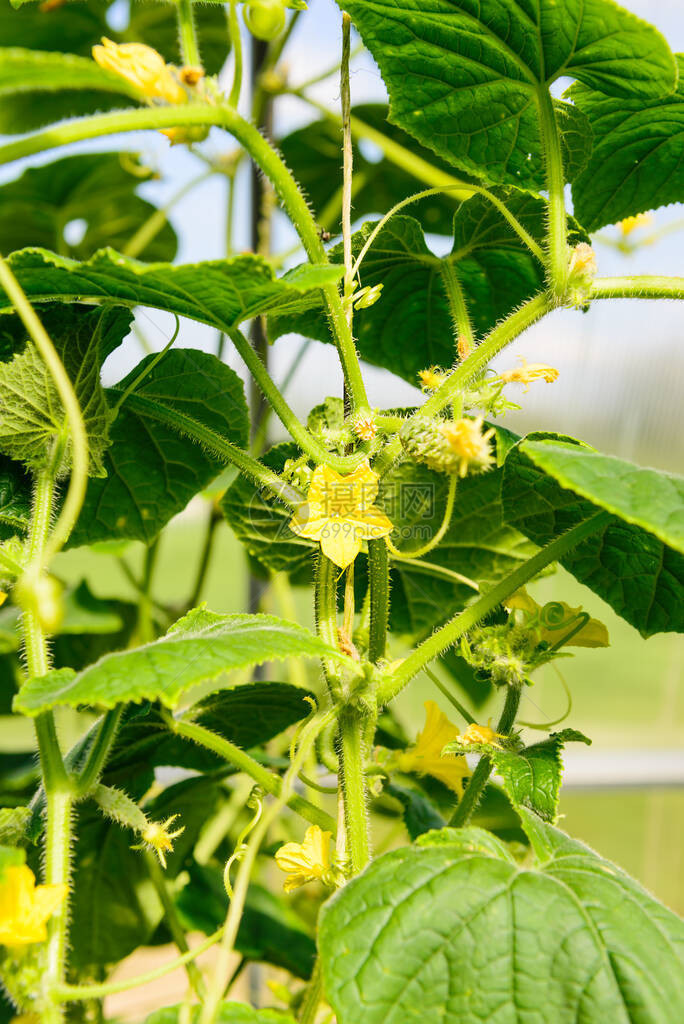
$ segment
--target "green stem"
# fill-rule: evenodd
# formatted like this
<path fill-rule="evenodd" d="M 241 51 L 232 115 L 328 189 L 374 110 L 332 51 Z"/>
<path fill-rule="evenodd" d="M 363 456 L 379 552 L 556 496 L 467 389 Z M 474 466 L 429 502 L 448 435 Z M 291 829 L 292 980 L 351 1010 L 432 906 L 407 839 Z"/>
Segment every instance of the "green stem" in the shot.
<path fill-rule="evenodd" d="M 476 724 L 476 719 L 470 713 L 433 672 L 426 665 L 424 671 L 433 683 L 469 724 Z"/>
<path fill-rule="evenodd" d="M 368 561 L 370 600 L 369 661 L 376 663 L 386 656 L 387 635 L 389 612 L 389 563 L 387 546 L 383 538 L 368 541 Z"/>
<path fill-rule="evenodd" d="M 387 537 L 387 547 L 396 558 L 409 560 L 420 559 L 439 545 L 447 531 L 451 522 L 455 500 L 457 484 L 457 478 L 455 474 L 450 474 L 447 497 L 443 518 L 439 528 L 432 538 L 422 546 L 412 551 L 403 552 L 395 548 Z"/>
<path fill-rule="evenodd" d="M 136 130 L 203 125 L 215 125 L 228 131 L 238 140 L 272 183 L 301 240 L 309 259 L 315 264 L 328 264 L 329 260 L 320 238 L 316 222 L 296 182 L 276 151 L 256 128 L 229 106 L 189 103 L 174 106 L 147 108 L 91 116 L 67 122 L 23 138 L 0 148 L 0 164 L 77 141 Z M 328 284 L 322 288 L 328 307 L 332 327 L 354 410 L 368 407 L 368 402 L 357 353 L 347 324 L 344 307 L 336 285 Z"/>
<path fill-rule="evenodd" d="M 195 583 L 191 594 L 186 603 L 188 610 L 196 606 L 200 598 L 210 564 L 211 554 L 217 527 L 224 520 L 220 510 L 216 505 L 212 505 L 202 548 L 200 555 Z"/>
<path fill-rule="evenodd" d="M 239 747 L 196 723 L 181 720 L 168 716 L 167 721 L 173 732 L 212 751 L 234 766 L 239 771 L 248 774 L 269 794 L 279 797 L 282 790 L 282 781 L 280 777 L 263 766 Z M 328 814 L 300 796 L 294 794 L 287 800 L 288 806 L 307 820 L 323 829 L 335 832 L 335 822 Z"/>
<path fill-rule="evenodd" d="M 88 471 L 88 441 L 81 409 L 71 381 L 48 335 L 16 278 L 4 259 L 0 255 L 0 282 L 17 312 L 45 363 L 63 406 L 72 444 L 71 459 L 71 471 L 67 493 L 59 516 L 49 539 L 46 533 L 39 547 L 30 558 L 29 571 L 37 575 L 56 553 L 61 549 L 68 538 L 81 510 L 87 485 Z"/>
<path fill-rule="evenodd" d="M 105 998 L 110 995 L 136 988 L 163 977 L 194 960 L 204 952 L 219 941 L 223 933 L 223 927 L 210 936 L 191 951 L 155 969 L 136 977 L 116 982 L 108 982 L 90 985 L 60 985 L 56 990 L 56 997 L 63 1002 L 82 1001 Z"/>
<path fill-rule="evenodd" d="M 154 854 L 147 849 L 144 854 L 146 864 L 151 880 L 163 906 L 166 922 L 174 942 L 182 956 L 190 952 L 186 936 L 180 921 L 174 900 L 165 876 Z M 205 986 L 202 974 L 194 961 L 190 959 L 184 965 L 189 981 L 197 996 L 201 1000 L 204 995 Z"/>
<path fill-rule="evenodd" d="M 48 787 L 46 782 L 46 815 L 44 880 L 47 885 L 68 885 L 70 877 L 71 822 L 73 793 L 70 787 Z M 42 979 L 46 1000 L 41 1017 L 42 1024 L 58 1024 L 62 1019 L 63 1015 L 56 999 L 57 988 L 64 982 L 66 963 L 68 918 L 68 896 L 48 922 L 48 933 L 45 966 Z"/>
<path fill-rule="evenodd" d="M 282 393 L 275 384 L 258 353 L 240 331 L 235 329 L 226 331 L 248 368 L 252 376 L 283 424 L 300 448 L 318 463 L 325 463 L 338 472 L 345 473 L 353 471 L 365 457 L 363 453 L 348 457 L 338 456 L 330 452 L 312 436 L 308 430 L 298 419 L 288 404 Z"/>
<path fill-rule="evenodd" d="M 121 394 L 111 411 L 112 421 L 116 419 L 122 405 L 127 399 L 150 374 L 153 370 L 164 357 L 177 339 L 180 329 L 180 321 L 178 316 L 174 313 L 175 321 L 175 327 L 173 335 L 160 351 L 154 354 L 154 355 L 128 385 Z"/>
<path fill-rule="evenodd" d="M 558 560 L 582 541 L 605 526 L 611 520 L 608 512 L 599 512 L 569 530 L 542 549 L 470 606 L 434 633 L 409 655 L 393 673 L 385 678 L 378 691 L 378 703 L 385 704 L 394 698 L 423 667 L 442 653 L 486 615 L 548 565 Z"/>
<path fill-rule="evenodd" d="M 338 638 L 336 596 L 336 566 L 320 551 L 318 558 L 315 582 L 315 612 L 316 630 L 318 634 L 326 643 L 334 648 L 338 648 Z M 331 690 L 337 681 L 338 673 L 337 666 L 332 662 L 324 658 L 323 667 L 328 685 Z"/>
<path fill-rule="evenodd" d="M 444 580 L 453 583 L 465 585 L 476 591 L 479 591 L 479 585 L 474 581 L 463 575 L 436 563 L 403 556 L 393 555 L 392 560 L 404 565 L 411 567 L 415 571 L 421 574 Z"/>
<path fill-rule="evenodd" d="M 593 282 L 590 299 L 623 298 L 664 299 L 684 299 L 684 277 L 670 277 L 651 275 L 637 275 L 633 276 L 598 278 Z"/>
<path fill-rule="evenodd" d="M 163 406 L 148 398 L 132 393 L 127 400 L 129 407 L 139 410 L 143 415 L 169 425 L 219 457 L 234 465 L 260 486 L 267 488 L 272 494 L 286 505 L 294 509 L 298 508 L 304 499 L 301 493 L 249 455 L 242 449 L 228 441 L 216 432 L 188 416 L 168 406 Z"/>
<path fill-rule="evenodd" d="M 467 341 L 469 351 L 474 347 L 475 337 L 467 305 L 461 284 L 452 264 L 447 258 L 440 262 L 440 271 L 446 294 L 453 325 L 454 337 L 455 341 L 462 337 Z"/>
<path fill-rule="evenodd" d="M 368 716 L 348 706 L 339 716 L 340 783 L 344 798 L 344 803 L 346 838 L 346 847 L 353 876 L 363 870 L 370 858 L 369 828 L 365 778 L 364 736 Z"/>
<path fill-rule="evenodd" d="M 479 802 L 492 770 L 491 758 L 486 755 L 482 755 L 449 823 L 453 827 L 462 827 L 466 825 Z M 502 736 L 506 736 L 510 733 L 515 721 L 520 702 L 521 690 L 520 686 L 508 686 L 504 706 L 496 731 Z"/>
<path fill-rule="evenodd" d="M 176 0 L 181 54 L 184 64 L 193 67 L 202 67 L 201 59 L 198 45 L 193 8 L 193 0 Z"/>
<path fill-rule="evenodd" d="M 238 107 L 243 77 L 243 63 L 242 38 L 237 9 L 237 0 L 230 0 L 230 5 L 227 14 L 229 34 L 234 61 L 233 80 L 228 100 L 229 104 L 234 108 Z"/>
<path fill-rule="evenodd" d="M 540 293 L 517 310 L 491 332 L 475 349 L 447 378 L 443 383 L 417 411 L 416 417 L 432 417 L 441 412 L 472 379 L 482 373 L 492 359 L 504 348 L 535 322 L 556 307 L 555 303 L 547 293 Z M 381 475 L 388 470 L 401 453 L 401 442 L 396 436 L 381 452 L 374 466 L 375 471 Z"/>
<path fill-rule="evenodd" d="M 544 153 L 549 202 L 548 245 L 548 276 L 550 289 L 560 303 L 565 298 L 568 286 L 568 270 L 567 215 L 565 205 L 565 180 L 561 147 L 561 141 L 551 94 L 543 82 L 537 89 L 537 100 Z"/>
<path fill-rule="evenodd" d="M 299 1012 L 298 1019 L 301 1024 L 314 1024 L 318 1008 L 323 997 L 323 984 L 322 971 L 320 957 L 317 957 L 314 966 L 313 972 L 310 980 Z"/>
<path fill-rule="evenodd" d="M 90 749 L 86 762 L 79 775 L 77 784 L 79 796 L 86 795 L 98 781 L 105 765 L 115 739 L 120 724 L 124 709 L 123 705 L 118 705 L 105 713 L 101 721 L 98 731 Z"/>

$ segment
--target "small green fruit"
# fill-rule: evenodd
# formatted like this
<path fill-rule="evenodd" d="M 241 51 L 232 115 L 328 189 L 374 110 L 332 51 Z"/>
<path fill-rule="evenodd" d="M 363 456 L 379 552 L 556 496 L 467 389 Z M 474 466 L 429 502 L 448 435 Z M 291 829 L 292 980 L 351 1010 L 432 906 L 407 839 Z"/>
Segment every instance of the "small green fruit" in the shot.
<path fill-rule="evenodd" d="M 43 631 L 48 634 L 54 634 L 60 626 L 63 616 L 62 586 L 54 577 L 44 574 L 37 577 L 25 575 L 16 584 L 13 591 L 13 597 L 15 601 L 24 611 L 35 614 Z"/>
<path fill-rule="evenodd" d="M 284 0 L 253 0 L 244 7 L 244 17 L 245 23 L 250 32 L 257 38 L 266 41 L 274 39 L 284 29 L 286 20 Z"/>

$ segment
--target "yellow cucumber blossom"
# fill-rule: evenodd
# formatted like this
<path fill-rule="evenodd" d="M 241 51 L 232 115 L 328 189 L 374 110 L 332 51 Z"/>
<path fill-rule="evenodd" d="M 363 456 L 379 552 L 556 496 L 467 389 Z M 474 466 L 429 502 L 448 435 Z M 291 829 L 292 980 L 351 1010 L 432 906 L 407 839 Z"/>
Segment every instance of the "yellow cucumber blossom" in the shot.
<path fill-rule="evenodd" d="M 599 620 L 591 618 L 581 607 L 573 608 L 564 602 L 550 602 L 543 606 L 538 604 L 525 588 L 521 588 L 503 602 L 506 609 L 522 611 L 525 618 L 524 626 L 535 630 L 540 643 L 544 642 L 553 647 L 564 636 L 563 645 L 592 648 L 610 647 L 609 635 L 606 626 Z"/>
<path fill-rule="evenodd" d="M 323 553 L 342 570 L 350 565 L 359 553 L 363 540 L 383 538 L 393 530 L 392 524 L 383 511 L 373 504 L 378 492 L 378 477 L 370 467 L 366 459 L 354 472 L 344 477 L 325 465 L 318 466 L 314 471 L 306 500 L 300 504 L 289 524 L 291 530 L 299 536 L 320 542 Z"/>
<path fill-rule="evenodd" d="M 571 250 L 568 267 L 568 301 L 575 306 L 584 306 L 589 302 L 591 295 L 591 289 L 597 270 L 597 266 L 595 254 L 591 246 L 586 243 L 580 243 Z"/>
<path fill-rule="evenodd" d="M 312 881 L 320 881 L 326 884 L 334 884 L 331 871 L 330 850 L 331 832 L 322 831 L 317 824 L 307 827 L 303 843 L 290 842 L 282 846 L 275 854 L 275 859 L 279 868 L 287 874 L 284 884 L 284 890 L 288 893 Z"/>
<path fill-rule="evenodd" d="M 176 77 L 174 67 L 167 64 L 161 54 L 149 46 L 139 43 L 129 43 L 119 44 L 103 36 L 101 45 L 93 46 L 92 55 L 96 62 L 103 68 L 117 74 L 143 93 L 148 100 L 162 100 L 170 104 L 181 104 L 186 102 L 187 96 L 182 86 Z"/>
<path fill-rule="evenodd" d="M 636 215 L 628 217 L 619 222 L 619 226 L 621 229 L 623 236 L 627 236 L 639 228 L 648 226 L 652 223 L 653 219 L 652 215 L 648 213 L 641 213 Z"/>
<path fill-rule="evenodd" d="M 481 744 L 486 744 L 499 749 L 502 749 L 497 740 L 505 737 L 496 732 L 488 725 L 486 726 L 475 723 L 470 723 L 459 740 L 459 744 L 464 747 Z"/>
<path fill-rule="evenodd" d="M 352 422 L 352 429 L 354 434 L 361 440 L 366 441 L 370 441 L 375 438 L 377 431 L 375 420 L 371 413 L 359 413 Z"/>
<path fill-rule="evenodd" d="M 522 365 L 503 372 L 498 375 L 498 379 L 505 383 L 521 383 L 525 385 L 524 393 L 528 393 L 530 383 L 538 379 L 543 380 L 547 383 L 551 383 L 556 381 L 559 375 L 559 370 L 546 364 L 538 363 L 528 364 L 524 357 L 520 356 L 519 359 Z"/>
<path fill-rule="evenodd" d="M 434 391 L 446 380 L 447 374 L 443 372 L 437 365 L 432 367 L 419 371 L 418 376 L 421 388 L 425 391 Z"/>
<path fill-rule="evenodd" d="M 152 850 L 156 853 L 163 868 L 167 868 L 166 853 L 173 852 L 173 841 L 185 831 L 184 826 L 170 832 L 169 826 L 180 816 L 176 814 L 161 822 L 150 822 L 147 827 L 141 834 L 142 842 L 131 849 L 142 849 L 147 848 Z"/>
<path fill-rule="evenodd" d="M 464 477 L 470 471 L 481 471 L 489 468 L 494 462 L 489 442 L 495 433 L 494 427 L 482 433 L 483 417 L 473 419 L 462 419 L 455 421 L 447 421 L 439 424 L 439 431 L 446 441 L 450 452 L 457 460 L 459 476 Z"/>
<path fill-rule="evenodd" d="M 451 754 L 441 755 L 445 746 L 459 738 L 459 730 L 445 715 L 434 701 L 425 701 L 426 717 L 425 725 L 422 731 L 417 737 L 415 746 L 398 755 L 396 764 L 399 771 L 409 773 L 428 774 L 438 779 L 459 795 L 463 793 L 463 779 L 471 774 L 464 756 Z"/>
<path fill-rule="evenodd" d="M 46 922 L 66 897 L 68 889 L 66 885 L 35 885 L 35 876 L 27 865 L 14 865 L 6 868 L 0 880 L 0 945 L 16 946 L 45 941 L 47 937 Z"/>

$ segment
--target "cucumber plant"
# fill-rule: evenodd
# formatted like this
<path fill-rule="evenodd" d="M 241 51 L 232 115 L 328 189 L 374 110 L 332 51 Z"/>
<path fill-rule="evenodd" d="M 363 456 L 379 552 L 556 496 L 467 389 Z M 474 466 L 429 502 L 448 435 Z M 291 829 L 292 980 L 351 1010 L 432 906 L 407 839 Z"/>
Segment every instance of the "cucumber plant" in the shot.
<path fill-rule="evenodd" d="M 0 9 L 0 128 L 2 165 L 42 157 L 0 186 L 0 548 L 3 723 L 32 720 L 40 759 L 4 754 L 0 818 L 0 960 L 7 1016 L 33 1014 L 46 1023 L 107 1019 L 109 997 L 185 967 L 188 998 L 168 1008 L 162 981 L 154 1021 L 375 1024 L 508 1022 L 669 1024 L 684 1018 L 681 922 L 621 870 L 558 828 L 563 747 L 590 740 L 570 726 L 535 739 L 519 720 L 520 699 L 537 669 L 579 648 L 607 645 L 606 627 L 561 598 L 540 607 L 525 585 L 561 565 L 644 636 L 684 630 L 684 479 L 608 456 L 573 438 L 546 431 L 519 437 L 500 424 L 515 397 L 558 378 L 554 366 L 524 361 L 499 372 L 489 364 L 531 326 L 561 308 L 578 310 L 618 298 L 683 300 L 682 276 L 599 277 L 591 234 L 621 222 L 624 247 L 649 210 L 684 200 L 682 61 L 658 31 L 610 0 L 341 0 L 340 106 L 277 141 L 262 129 L 267 104 L 288 93 L 313 107 L 308 84 L 291 85 L 281 58 L 305 5 L 297 0 L 130 2 L 125 29 L 119 3 L 13 1 Z M 203 161 L 198 183 L 215 174 L 228 185 L 230 234 L 237 170 L 250 160 L 263 181 L 263 220 L 279 205 L 298 237 L 297 258 L 260 249 L 192 264 L 174 262 L 177 240 L 167 214 L 137 193 L 154 172 L 117 144 L 119 134 L 156 130 Z M 339 358 L 345 386 L 300 421 L 245 330 L 257 321 L 271 340 L 292 333 L 330 345 Z M 184 607 L 156 599 L 152 586 L 159 536 L 193 496 L 210 489 L 213 510 L 196 580 L 191 566 Z M 212 551 L 213 530 L 225 520 L 267 589 L 268 608 L 221 615 L 198 601 L 207 566 L 235 575 Z M 60 582 L 58 553 L 72 546 L 114 549 L 135 540 L 146 549 L 141 577 L 121 558 L 139 599 L 108 598 Z M 139 306 L 171 313 L 176 325 L 167 345 L 105 389 L 100 368 L 130 333 Z M 390 103 L 350 106 L 351 25 L 379 67 Z M 361 359 L 423 388 L 415 408 L 372 408 Z M 285 970 L 263 1010 L 232 999 L 232 982 L 250 960 Z M 153 972 L 120 979 L 111 970 L 139 947 L 166 942 L 179 950 Z M 433 699 L 407 736 L 394 701 L 416 683 L 454 708 L 448 717 Z M 242 381 L 220 356 L 231 346 L 244 362 L 267 411 L 251 422 Z M 265 53 L 245 117 L 243 44 L 251 31 Z M 208 325 L 220 335 L 216 355 L 183 345 L 188 320 Z M 57 729 L 67 709 L 80 714 L 81 736 L 69 749 Z M 278 416 L 289 440 L 267 448 L 268 415 Z M 62 146 L 112 137 L 109 148 L 60 153 Z M 487 697 L 500 705 L 496 722 L 477 720 Z M 232 78 L 217 77 L 232 49 Z M 363 141 L 375 144 L 380 160 L 366 158 Z M 447 241 L 436 256 L 425 235 Z"/>

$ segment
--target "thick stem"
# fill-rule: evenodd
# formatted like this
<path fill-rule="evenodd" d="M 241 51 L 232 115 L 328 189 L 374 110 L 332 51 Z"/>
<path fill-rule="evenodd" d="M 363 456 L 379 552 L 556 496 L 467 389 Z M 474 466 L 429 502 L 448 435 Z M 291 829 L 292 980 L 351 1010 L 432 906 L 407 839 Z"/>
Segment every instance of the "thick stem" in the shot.
<path fill-rule="evenodd" d="M 565 183 L 560 134 L 558 127 L 552 98 L 546 85 L 541 83 L 537 91 L 537 98 L 545 160 L 547 184 L 549 199 L 548 246 L 548 277 L 550 289 L 559 302 L 563 301 L 567 292 L 568 284 L 568 270 L 567 215 L 565 205 Z"/>
<path fill-rule="evenodd" d="M 608 512 L 599 512 L 569 530 L 541 550 L 474 603 L 429 637 L 404 660 L 395 672 L 384 680 L 378 691 L 378 702 L 384 704 L 393 699 L 422 668 L 448 648 L 504 600 L 535 576 L 548 565 L 558 560 L 582 541 L 605 526 L 611 520 Z"/>
<path fill-rule="evenodd" d="M 346 847 L 352 874 L 357 874 L 365 867 L 370 858 L 369 828 L 365 779 L 364 736 L 368 717 L 350 707 L 340 714 L 339 723 L 340 784 L 344 795 L 344 804 L 346 839 Z"/>
<path fill-rule="evenodd" d="M 492 770 L 492 764 L 490 756 L 482 755 L 477 765 L 468 785 L 451 818 L 449 824 L 454 827 L 462 827 L 466 825 L 479 802 Z M 517 686 L 508 686 L 505 703 L 496 730 L 500 735 L 505 736 L 509 734 L 515 722 L 521 698 L 521 688 Z"/>
<path fill-rule="evenodd" d="M 70 877 L 71 818 L 73 802 L 73 793 L 70 786 L 50 786 L 46 783 L 45 879 L 47 885 L 68 885 Z M 63 1018 L 62 1010 L 55 998 L 58 987 L 64 982 L 65 976 L 67 945 L 68 911 L 67 900 L 66 899 L 48 921 L 48 934 L 45 967 L 42 979 L 45 1003 L 42 1009 L 41 1020 L 44 1024 L 58 1024 Z"/>
<path fill-rule="evenodd" d="M 193 0 L 176 0 L 178 7 L 177 11 L 181 54 L 184 64 L 193 67 L 202 67 L 198 44 L 193 11 Z"/>
<path fill-rule="evenodd" d="M 387 636 L 389 609 L 389 563 L 387 546 L 384 539 L 377 539 L 368 541 L 368 563 L 370 595 L 369 661 L 376 663 L 386 656 Z"/>
<path fill-rule="evenodd" d="M 78 795 L 86 795 L 98 781 L 105 765 L 115 739 L 124 709 L 122 704 L 106 712 L 103 717 L 84 766 L 78 778 Z"/>
<path fill-rule="evenodd" d="M 623 298 L 664 299 L 684 299 L 684 277 L 672 277 L 643 275 L 599 278 L 593 282 L 590 299 Z"/>
<path fill-rule="evenodd" d="M 234 766 L 237 770 L 248 774 L 268 793 L 277 797 L 281 796 L 282 784 L 280 777 L 266 768 L 239 747 L 196 723 L 174 719 L 170 715 L 167 720 L 172 731 L 212 751 Z M 287 802 L 291 808 L 307 820 L 325 830 L 335 832 L 335 822 L 328 814 L 300 796 L 295 794 L 290 796 Z"/>

